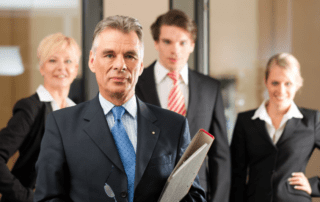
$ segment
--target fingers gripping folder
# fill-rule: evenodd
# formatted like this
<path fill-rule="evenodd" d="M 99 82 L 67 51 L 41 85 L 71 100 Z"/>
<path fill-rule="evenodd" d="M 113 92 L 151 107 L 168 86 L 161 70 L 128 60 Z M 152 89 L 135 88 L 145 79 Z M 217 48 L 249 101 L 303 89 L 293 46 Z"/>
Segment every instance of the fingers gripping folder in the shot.
<path fill-rule="evenodd" d="M 211 134 L 201 128 L 194 137 L 185 152 L 182 156 L 178 163 L 169 177 L 160 197 L 158 202 L 179 202 L 188 192 L 195 178 L 196 177 L 203 162 L 214 140 L 214 138 Z"/>

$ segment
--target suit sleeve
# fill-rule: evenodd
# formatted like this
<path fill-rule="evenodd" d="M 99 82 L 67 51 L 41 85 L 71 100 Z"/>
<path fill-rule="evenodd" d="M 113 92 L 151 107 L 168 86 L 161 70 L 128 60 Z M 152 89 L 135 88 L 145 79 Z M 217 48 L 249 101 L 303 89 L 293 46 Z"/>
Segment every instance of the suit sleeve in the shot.
<path fill-rule="evenodd" d="M 320 197 L 320 180 L 318 176 L 310 178 L 309 177 L 309 181 L 312 191 L 311 196 L 314 197 Z M 319 111 L 316 111 L 315 122 L 315 145 L 319 150 L 320 148 L 320 115 Z"/>
<path fill-rule="evenodd" d="M 227 137 L 226 126 L 226 122 L 224 112 L 224 108 L 220 88 L 220 84 L 217 89 L 217 94 L 215 104 L 215 106 L 212 117 L 212 123 L 209 132 L 214 135 L 215 139 L 208 153 L 208 159 L 209 179 L 208 183 L 210 183 L 208 191 L 208 201 L 213 202 L 228 202 L 229 198 L 230 182 L 230 152 Z"/>
<path fill-rule="evenodd" d="M 185 202 L 204 202 L 206 201 L 205 197 L 205 193 L 203 189 L 202 189 L 200 185 L 198 176 L 197 176 L 194 181 L 193 184 L 190 189 L 188 194 L 180 201 Z M 187 148 L 190 142 L 190 135 L 188 123 L 187 119 L 185 119 L 185 123 L 183 128 L 182 128 L 179 145 L 177 156 L 177 160 L 176 165 L 180 159 Z"/>
<path fill-rule="evenodd" d="M 34 197 L 34 202 L 57 202 L 70 201 L 67 193 L 69 189 L 68 178 L 69 180 L 69 174 L 64 153 L 64 150 L 60 132 L 57 124 L 53 114 L 49 114 L 47 118 L 46 127 L 43 139 L 42 140 L 40 152 L 38 160 L 36 164 L 37 176 L 36 189 Z"/>
<path fill-rule="evenodd" d="M 241 118 L 238 117 L 234 130 L 233 135 L 233 137 L 231 145 L 231 156 L 232 172 L 231 177 L 232 175 L 231 181 L 230 202 L 245 202 L 245 195 L 247 171 L 246 145 L 244 134 L 243 125 L 241 122 Z"/>
<path fill-rule="evenodd" d="M 27 137 L 33 125 L 35 118 L 37 109 L 31 107 L 32 105 L 28 99 L 24 99 L 17 102 L 13 110 L 13 116 L 9 121 L 6 127 L 0 131 L 0 192 L 3 196 L 3 201 L 20 202 L 31 202 L 33 199 L 33 190 L 29 188 L 24 187 L 21 183 L 9 170 L 6 164 L 9 158 L 17 151 L 18 151 L 23 142 Z"/>

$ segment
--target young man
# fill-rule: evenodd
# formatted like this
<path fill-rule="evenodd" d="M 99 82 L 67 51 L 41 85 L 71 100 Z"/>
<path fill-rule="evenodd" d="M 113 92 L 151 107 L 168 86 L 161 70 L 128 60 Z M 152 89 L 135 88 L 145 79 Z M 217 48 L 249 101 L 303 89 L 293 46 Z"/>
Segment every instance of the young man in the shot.
<path fill-rule="evenodd" d="M 144 103 L 135 97 L 135 88 L 137 81 L 143 70 L 143 54 L 142 27 L 136 19 L 123 16 L 111 16 L 101 21 L 95 29 L 93 44 L 89 59 L 89 68 L 95 73 L 99 89 L 99 95 L 94 99 L 76 106 L 50 114 L 47 120 L 45 133 L 42 141 L 40 154 L 36 167 L 38 175 L 34 202 L 45 201 L 103 202 L 108 201 L 128 202 L 139 201 L 157 201 L 165 184 L 167 179 L 187 147 L 190 141 L 187 121 L 184 117 L 172 112 Z M 205 202 L 204 193 L 196 178 L 189 192 L 182 201 Z"/>
<path fill-rule="evenodd" d="M 159 54 L 158 60 L 145 69 L 143 73 L 140 77 L 136 89 L 136 95 L 145 102 L 166 108 L 186 116 L 190 124 L 191 138 L 195 135 L 199 129 L 203 128 L 215 136 L 215 140 L 208 154 L 207 158 L 199 172 L 200 183 L 207 193 L 207 200 L 213 202 L 228 202 L 230 183 L 230 154 L 227 139 L 224 111 L 220 89 L 220 84 L 217 80 L 188 69 L 187 62 L 190 54 L 193 52 L 196 38 L 197 30 L 195 23 L 184 13 L 178 10 L 170 10 L 170 11 L 158 17 L 151 27 L 151 30 L 154 41 L 155 47 Z"/>

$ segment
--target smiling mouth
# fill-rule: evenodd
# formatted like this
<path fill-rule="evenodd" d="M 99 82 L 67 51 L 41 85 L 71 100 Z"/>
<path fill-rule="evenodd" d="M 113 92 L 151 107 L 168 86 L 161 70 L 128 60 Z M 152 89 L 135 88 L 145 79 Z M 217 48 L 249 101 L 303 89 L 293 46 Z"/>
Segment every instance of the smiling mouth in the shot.
<path fill-rule="evenodd" d="M 287 98 L 283 96 L 276 96 L 274 97 L 278 100 L 285 100 Z"/>
<path fill-rule="evenodd" d="M 61 78 L 66 78 L 68 76 L 64 75 L 59 75 L 56 77 Z"/>

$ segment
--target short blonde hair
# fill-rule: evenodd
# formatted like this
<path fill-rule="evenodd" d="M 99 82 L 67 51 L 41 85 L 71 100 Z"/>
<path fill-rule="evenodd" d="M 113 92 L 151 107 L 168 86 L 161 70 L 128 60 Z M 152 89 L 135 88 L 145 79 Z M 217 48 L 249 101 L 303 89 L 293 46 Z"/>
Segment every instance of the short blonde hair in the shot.
<path fill-rule="evenodd" d="M 275 64 L 282 68 L 293 72 L 296 76 L 296 84 L 298 87 L 298 89 L 302 87 L 303 85 L 303 79 L 301 75 L 300 68 L 300 64 L 298 61 L 292 54 L 288 53 L 279 53 L 277 54 L 272 56 L 269 60 L 266 67 L 265 76 L 265 78 L 266 82 L 268 78 L 271 70 L 271 67 Z"/>
<path fill-rule="evenodd" d="M 40 68 L 42 67 L 42 66 L 49 58 L 51 56 L 55 53 L 68 47 L 72 50 L 77 58 L 77 63 L 79 63 L 81 52 L 80 48 L 74 39 L 66 36 L 61 33 L 56 33 L 47 36 L 41 41 L 38 47 L 37 52 L 37 56 Z"/>

